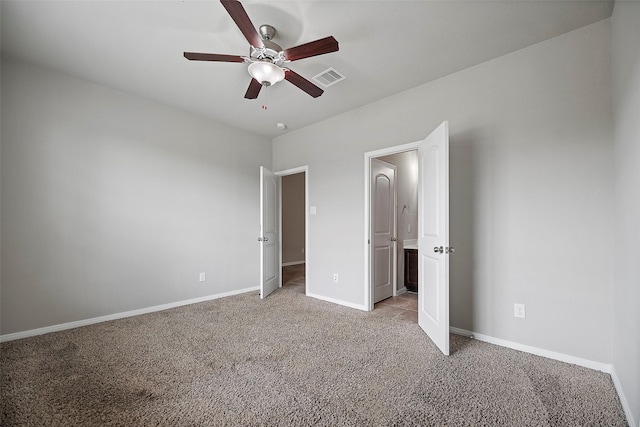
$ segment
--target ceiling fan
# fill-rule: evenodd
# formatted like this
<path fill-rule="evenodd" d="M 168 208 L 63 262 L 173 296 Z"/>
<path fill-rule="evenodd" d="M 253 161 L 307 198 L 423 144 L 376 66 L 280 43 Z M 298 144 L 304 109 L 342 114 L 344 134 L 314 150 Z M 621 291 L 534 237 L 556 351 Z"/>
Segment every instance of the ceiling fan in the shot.
<path fill-rule="evenodd" d="M 259 34 L 256 30 L 241 3 L 237 0 L 220 0 L 222 4 L 250 44 L 250 55 L 244 56 L 190 52 L 184 52 L 184 57 L 190 60 L 203 61 L 249 63 L 248 71 L 252 78 L 244 97 L 248 99 L 256 99 L 262 87 L 270 86 L 284 79 L 293 84 L 315 98 L 323 94 L 323 90 L 295 72 L 282 66 L 285 63 L 337 51 L 339 50 L 337 39 L 331 36 L 290 48 L 283 49 L 271 40 L 277 31 L 271 25 L 261 25 Z"/>

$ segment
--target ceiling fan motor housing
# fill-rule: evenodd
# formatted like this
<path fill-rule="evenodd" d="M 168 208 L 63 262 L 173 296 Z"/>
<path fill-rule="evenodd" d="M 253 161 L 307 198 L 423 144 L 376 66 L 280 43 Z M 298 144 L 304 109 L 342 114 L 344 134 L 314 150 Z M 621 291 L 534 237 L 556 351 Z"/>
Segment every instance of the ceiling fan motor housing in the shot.
<path fill-rule="evenodd" d="M 276 33 L 276 29 L 272 26 L 267 24 L 262 24 L 259 28 L 260 35 L 263 41 L 268 41 L 273 39 Z"/>
<path fill-rule="evenodd" d="M 265 24 L 259 28 L 262 39 L 263 47 L 258 47 L 250 46 L 250 59 L 258 61 L 268 61 L 280 67 L 286 60 L 283 53 L 283 49 L 277 44 L 271 40 L 275 36 L 276 32 L 274 27 Z"/>
<path fill-rule="evenodd" d="M 267 87 L 284 79 L 284 71 L 281 67 L 286 60 L 283 53 L 283 49 L 277 44 L 270 40 L 275 36 L 276 32 L 275 28 L 269 25 L 262 25 L 259 29 L 263 46 L 259 47 L 250 46 L 250 53 L 249 60 L 251 63 L 248 69 L 249 74 L 260 82 L 263 86 Z"/>
<path fill-rule="evenodd" d="M 250 59 L 258 61 L 262 61 L 266 60 L 280 66 L 286 61 L 281 47 L 274 43 L 270 42 L 265 42 L 264 47 L 260 47 L 256 48 L 252 46 L 250 48 Z"/>

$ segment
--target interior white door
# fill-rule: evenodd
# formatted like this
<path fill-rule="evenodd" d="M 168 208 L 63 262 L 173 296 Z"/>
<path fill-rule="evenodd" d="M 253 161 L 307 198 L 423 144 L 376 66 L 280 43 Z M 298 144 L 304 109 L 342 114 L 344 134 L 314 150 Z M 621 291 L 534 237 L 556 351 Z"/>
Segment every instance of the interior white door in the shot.
<path fill-rule="evenodd" d="M 261 212 L 260 225 L 260 236 L 258 239 L 260 242 L 260 297 L 264 298 L 277 289 L 280 285 L 279 215 L 280 177 L 269 170 L 261 166 L 260 171 L 260 208 Z"/>
<path fill-rule="evenodd" d="M 419 208 L 418 231 L 419 274 L 418 281 L 419 302 L 418 307 L 418 324 L 445 355 L 449 355 L 449 188 L 449 139 L 448 122 L 444 121 L 418 147 L 419 168 L 418 197 Z"/>
<path fill-rule="evenodd" d="M 371 274 L 373 289 L 374 303 L 393 296 L 393 290 L 395 282 L 396 240 L 396 186 L 395 181 L 396 167 L 379 159 L 371 158 L 371 194 L 370 198 L 371 208 L 371 238 L 372 242 L 370 256 Z"/>

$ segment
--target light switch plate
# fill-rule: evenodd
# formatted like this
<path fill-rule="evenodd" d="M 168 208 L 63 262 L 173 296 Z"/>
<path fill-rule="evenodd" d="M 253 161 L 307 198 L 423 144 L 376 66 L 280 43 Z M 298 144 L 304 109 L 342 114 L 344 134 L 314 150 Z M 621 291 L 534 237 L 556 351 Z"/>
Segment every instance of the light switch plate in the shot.
<path fill-rule="evenodd" d="M 526 304 L 516 304 L 518 303 L 514 304 L 514 317 L 519 318 L 526 318 L 525 305 Z"/>

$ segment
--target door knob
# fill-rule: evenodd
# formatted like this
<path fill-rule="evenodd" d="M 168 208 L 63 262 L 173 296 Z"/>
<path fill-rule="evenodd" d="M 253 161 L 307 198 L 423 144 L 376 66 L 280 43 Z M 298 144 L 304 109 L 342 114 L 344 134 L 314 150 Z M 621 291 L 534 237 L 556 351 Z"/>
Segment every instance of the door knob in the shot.
<path fill-rule="evenodd" d="M 436 253 L 440 253 L 442 254 L 444 250 L 445 249 L 441 246 L 439 247 L 434 247 L 434 252 Z"/>
<path fill-rule="evenodd" d="M 455 252 L 455 248 L 453 247 L 447 247 L 446 249 L 446 253 L 451 254 L 453 254 Z"/>
<path fill-rule="evenodd" d="M 269 241 L 269 238 L 267 237 L 259 237 L 257 240 L 260 242 L 265 242 Z"/>
<path fill-rule="evenodd" d="M 394 237 L 393 236 L 390 240 L 394 242 L 397 241 L 397 238 Z"/>

